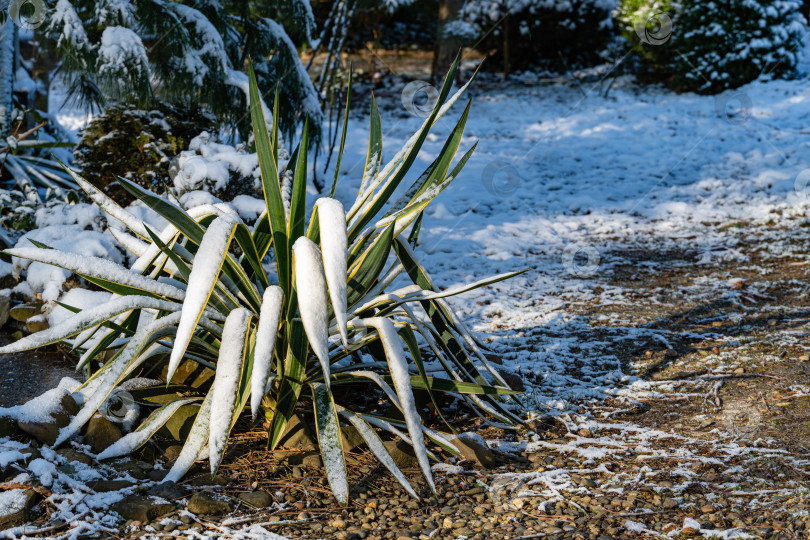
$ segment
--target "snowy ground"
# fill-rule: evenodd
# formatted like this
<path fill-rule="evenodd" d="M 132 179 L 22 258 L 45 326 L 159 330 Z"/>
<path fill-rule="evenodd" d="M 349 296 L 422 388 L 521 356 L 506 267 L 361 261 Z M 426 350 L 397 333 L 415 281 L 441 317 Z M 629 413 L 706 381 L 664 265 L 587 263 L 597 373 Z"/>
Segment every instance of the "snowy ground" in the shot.
<path fill-rule="evenodd" d="M 541 81 L 531 85 L 482 84 L 472 91 L 473 102 L 463 150 L 479 139 L 477 152 L 457 181 L 434 204 L 424 222 L 419 248 L 438 285 L 450 286 L 513 270 L 531 269 L 523 276 L 453 301 L 482 334 L 489 336 L 505 367 L 520 373 L 529 387 L 529 406 L 537 412 L 566 411 L 584 416 L 565 416 L 571 427 L 570 443 L 552 439 L 519 444 L 500 442 L 497 448 L 528 454 L 540 451 L 577 455 L 585 464 L 529 473 L 507 489 L 540 513 L 566 493 L 582 489 L 571 483 L 571 474 L 610 474 L 589 459 L 644 454 L 661 461 L 671 459 L 749 467 L 746 456 L 784 459 L 792 469 L 807 471 L 807 462 L 770 439 L 742 447 L 725 434 L 737 426 L 734 420 L 720 425 L 708 444 L 700 423 L 687 435 L 673 435 L 646 418 L 614 420 L 620 409 L 654 401 L 712 400 L 721 374 L 766 367 L 777 358 L 774 350 L 763 356 L 746 337 L 727 337 L 712 323 L 741 324 L 759 309 L 799 321 L 778 333 L 750 335 L 779 349 L 800 347 L 807 324 L 789 298 L 806 294 L 806 275 L 780 275 L 780 290 L 790 290 L 783 303 L 757 303 L 776 296 L 776 288 L 763 284 L 773 267 L 785 259 L 802 266 L 807 259 L 805 217 L 810 204 L 808 147 L 810 143 L 809 80 L 760 82 L 714 97 L 679 95 L 619 79 L 604 97 L 608 84 L 593 73 L 581 84 Z M 101 515 L 118 493 L 92 498 L 86 486 L 60 473 L 49 481 L 65 520 L 83 524 L 86 517 L 109 527 Z M 423 121 L 402 105 L 398 88 L 382 94 L 384 138 L 387 159 Z M 337 197 L 352 200 L 365 162 L 366 119 L 352 120 Z M 642 512 L 628 516 L 622 530 L 652 537 L 677 534 L 695 523 L 683 521 L 664 531 L 644 533 L 651 524 Z M 435 157 L 463 106 L 437 126 L 420 159 L 425 167 Z M 697 374 L 686 382 L 650 382 L 659 371 L 650 364 L 665 360 Z M 736 348 L 733 354 L 708 346 L 707 355 L 682 355 L 685 344 L 705 341 Z M 708 332 L 678 325 L 695 313 Z M 771 493 L 789 493 L 800 485 L 788 478 Z M 624 477 L 613 477 L 606 490 L 620 494 Z M 590 399 L 606 399 L 613 407 L 579 405 Z M 40 476 L 51 470 L 42 463 L 24 475 Z M 695 479 L 700 469 L 679 469 L 685 479 Z M 504 490 L 495 475 L 486 479 L 493 491 Z M 213 536 L 236 535 L 233 528 L 219 527 Z M 665 429 L 692 429 L 672 419 Z M 59 463 L 59 458 L 43 452 L 43 463 Z M 746 406 L 739 400 L 729 413 L 737 414 Z M 728 498 L 745 489 L 728 485 Z M 109 477 L 115 472 L 97 468 L 94 474 Z M 684 482 L 679 493 L 697 484 Z M 751 493 L 765 488 L 754 482 Z M 721 474 L 738 474 L 726 466 Z M 793 388 L 794 397 L 807 393 Z"/>
<path fill-rule="evenodd" d="M 527 274 L 471 295 L 457 305 L 478 322 L 476 329 L 493 337 L 507 364 L 535 380 L 538 400 L 547 401 L 601 396 L 625 376 L 613 355 L 587 355 L 589 350 L 603 345 L 593 340 L 583 343 L 581 334 L 597 326 L 617 326 L 614 341 L 650 332 L 665 341 L 666 335 L 637 327 L 622 307 L 630 303 L 623 289 L 610 284 L 614 271 L 625 261 L 627 250 L 649 250 L 663 254 L 672 249 L 698 248 L 707 258 L 746 260 L 746 254 L 734 250 L 735 239 L 721 226 L 736 222 L 754 225 L 776 221 L 793 225 L 810 207 L 807 186 L 810 174 L 807 149 L 810 144 L 810 91 L 805 80 L 756 83 L 717 96 L 675 95 L 665 90 L 616 81 L 606 99 L 602 93 L 609 83 L 536 85 L 475 92 L 464 144 L 480 140 L 475 154 L 457 181 L 428 210 L 420 243 L 427 267 L 442 286 L 474 281 L 489 275 L 530 268 Z M 364 161 L 364 122 L 353 123 L 348 140 L 352 143 L 344 162 L 345 182 L 338 187 L 338 195 L 349 199 Z M 407 113 L 396 102 L 383 121 L 386 148 L 396 149 L 423 120 Z M 426 166 L 435 156 L 458 116 L 441 121 L 422 158 Z M 565 377 L 566 366 L 584 355 L 593 362 L 591 378 Z M 597 318 L 581 317 L 578 307 L 584 303 L 616 306 Z"/>

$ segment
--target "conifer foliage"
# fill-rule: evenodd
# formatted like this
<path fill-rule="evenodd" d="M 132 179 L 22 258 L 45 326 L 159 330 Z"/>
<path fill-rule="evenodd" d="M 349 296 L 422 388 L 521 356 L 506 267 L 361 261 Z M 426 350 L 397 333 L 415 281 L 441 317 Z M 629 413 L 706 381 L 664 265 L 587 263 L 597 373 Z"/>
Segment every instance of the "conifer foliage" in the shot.
<path fill-rule="evenodd" d="M 616 17 L 625 37 L 635 44 L 636 49 L 654 71 L 665 76 L 670 86 L 678 90 L 714 93 L 741 86 L 758 78 L 790 77 L 795 73 L 802 47 L 807 36 L 806 21 L 801 12 L 802 6 L 798 0 L 728 0 L 707 2 L 703 0 L 622 0 L 616 12 Z"/>
<path fill-rule="evenodd" d="M 57 0 L 44 29 L 57 46 L 70 82 L 70 92 L 87 104 L 101 105 L 108 101 L 134 101 L 144 105 L 158 94 L 168 102 L 197 103 L 210 109 L 222 122 L 237 126 L 244 135 L 250 131 L 250 123 L 244 112 L 247 101 L 248 83 L 245 67 L 251 57 L 262 93 L 272 92 L 278 83 L 282 102 L 287 105 L 280 108 L 280 128 L 290 137 L 304 116 L 308 116 L 317 141 L 322 114 L 317 93 L 298 56 L 298 46 L 312 42 L 315 24 L 308 0 L 280 0 L 268 3 L 243 0 L 201 0 L 182 2 L 162 0 Z"/>

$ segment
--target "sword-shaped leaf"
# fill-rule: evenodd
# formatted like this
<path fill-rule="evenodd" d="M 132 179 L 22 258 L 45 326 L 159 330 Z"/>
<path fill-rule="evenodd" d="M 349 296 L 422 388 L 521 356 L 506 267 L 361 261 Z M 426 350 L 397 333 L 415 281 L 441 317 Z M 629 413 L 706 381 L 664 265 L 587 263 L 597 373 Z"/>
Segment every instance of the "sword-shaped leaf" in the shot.
<path fill-rule="evenodd" d="M 211 392 L 213 409 L 217 412 L 212 417 L 210 422 L 209 445 L 209 459 L 212 475 L 216 473 L 223 456 L 231 426 L 237 399 L 243 362 L 245 358 L 246 346 L 250 328 L 251 312 L 244 308 L 238 308 L 230 313 L 225 322 L 213 386 Z"/>
<path fill-rule="evenodd" d="M 422 433 L 421 420 L 417 410 L 406 359 L 393 322 L 389 319 L 381 317 L 358 320 L 355 324 L 360 325 L 371 326 L 377 330 L 385 352 L 394 386 L 397 392 L 415 453 L 421 469 L 427 480 L 431 490 L 435 493 L 436 489 L 433 480 L 424 439 Z"/>
<path fill-rule="evenodd" d="M 256 345 L 254 351 L 254 360 L 251 387 L 251 415 L 255 418 L 262 400 L 271 371 L 273 354 L 277 336 L 283 303 L 283 292 L 279 286 L 271 286 L 266 289 L 263 298 L 262 308 L 260 312 L 256 335 Z"/>
<path fill-rule="evenodd" d="M 178 409 L 184 405 L 199 401 L 199 398 L 189 398 L 187 399 L 178 399 L 164 405 L 155 411 L 133 432 L 126 435 L 114 443 L 99 454 L 96 459 L 100 460 L 122 456 L 132 452 L 141 446 L 153 436 L 172 416 Z"/>
<path fill-rule="evenodd" d="M 338 410 L 339 414 L 345 418 L 355 427 L 374 455 L 392 474 L 395 478 L 410 495 L 418 500 L 419 498 L 410 483 L 398 467 L 382 441 L 374 430 L 361 418 L 357 415 L 339 406 Z"/>
<path fill-rule="evenodd" d="M 316 203 L 319 222 L 320 239 L 326 279 L 338 329 L 344 346 L 347 346 L 347 256 L 348 242 L 346 228 L 346 218 L 343 206 L 337 199 L 321 198 Z"/>
<path fill-rule="evenodd" d="M 328 327 L 328 311 L 327 288 L 321 253 L 317 245 L 306 237 L 300 237 L 293 246 L 293 262 L 295 278 L 295 287 L 301 319 L 311 348 L 320 362 L 327 386 L 329 386 Z"/>
<path fill-rule="evenodd" d="M 236 222 L 230 218 L 218 217 L 209 227 L 203 237 L 196 255 L 189 278 L 187 293 L 183 303 L 182 316 L 178 325 L 177 335 L 175 339 L 168 369 L 167 382 L 170 382 L 183 357 L 201 316 L 215 288 L 236 227 Z"/>
<path fill-rule="evenodd" d="M 341 433 L 335 407 L 330 390 L 323 384 L 314 382 L 309 384 L 312 389 L 317 433 L 320 449 L 329 483 L 335 497 L 342 506 L 346 506 L 348 502 L 348 483 L 343 450 Z"/>

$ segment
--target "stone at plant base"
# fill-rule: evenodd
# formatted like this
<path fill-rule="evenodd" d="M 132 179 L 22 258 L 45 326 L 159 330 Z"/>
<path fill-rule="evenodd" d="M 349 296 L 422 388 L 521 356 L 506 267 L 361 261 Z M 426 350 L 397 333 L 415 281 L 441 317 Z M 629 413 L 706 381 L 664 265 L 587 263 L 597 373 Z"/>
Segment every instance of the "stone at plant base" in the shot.
<path fill-rule="evenodd" d="M 30 510 L 36 502 L 37 498 L 37 494 L 32 490 L 17 489 L 0 492 L 0 530 L 3 530 L 26 523 L 29 519 Z"/>
<path fill-rule="evenodd" d="M 41 314 L 41 304 L 21 304 L 10 309 L 9 314 L 12 319 L 19 322 L 25 323 L 32 317 Z"/>
<path fill-rule="evenodd" d="M 61 400 L 60 403 L 63 411 L 72 416 L 76 415 L 80 409 L 74 398 L 69 394 L 65 394 Z"/>
<path fill-rule="evenodd" d="M 182 445 L 171 445 L 164 450 L 163 457 L 167 463 L 172 463 L 177 460 L 182 450 Z"/>
<path fill-rule="evenodd" d="M 317 468 L 323 467 L 323 462 L 320 453 L 316 452 L 310 452 L 305 454 L 300 464 L 306 467 Z"/>
<path fill-rule="evenodd" d="M 50 420 L 39 422 L 26 422 L 18 421 L 18 427 L 23 431 L 36 439 L 42 443 L 49 446 L 53 445 L 61 428 L 69 425 L 69 416 L 63 412 L 59 412 L 51 415 Z"/>
<path fill-rule="evenodd" d="M 315 437 L 310 429 L 307 421 L 297 412 L 292 415 L 287 424 L 285 432 L 279 442 L 279 447 L 290 450 L 312 451 L 318 449 Z"/>
<path fill-rule="evenodd" d="M 147 491 L 147 494 L 169 500 L 181 498 L 185 495 L 185 490 L 174 482 L 169 481 L 154 486 Z"/>
<path fill-rule="evenodd" d="M 29 318 L 26 322 L 26 330 L 30 333 L 34 333 L 46 330 L 50 327 L 48 322 L 44 315 L 40 314 Z"/>
<path fill-rule="evenodd" d="M 518 375 L 507 370 L 502 368 L 498 368 L 497 370 L 499 374 L 509 386 L 513 390 L 521 392 L 525 391 L 525 386 L 521 377 Z"/>
<path fill-rule="evenodd" d="M 232 510 L 231 504 L 227 501 L 216 498 L 214 494 L 208 491 L 203 491 L 194 494 L 188 501 L 187 506 L 188 510 L 194 514 L 213 515 L 220 515 L 228 513 Z"/>
<path fill-rule="evenodd" d="M 0 327 L 4 326 L 8 322 L 10 315 L 10 307 L 11 301 L 9 296 L 0 296 Z"/>
<path fill-rule="evenodd" d="M 401 469 L 417 468 L 419 465 L 415 454 L 411 446 L 401 440 L 397 440 L 395 441 L 385 441 L 384 444 L 394 460 L 395 464 Z"/>
<path fill-rule="evenodd" d="M 4 417 L 0 416 L 0 438 L 11 437 L 16 437 L 21 435 L 24 433 L 19 427 L 16 420 L 8 417 Z"/>
<path fill-rule="evenodd" d="M 119 513 L 125 519 L 134 521 L 147 522 L 152 521 L 164 515 L 175 511 L 175 506 L 171 504 L 161 503 L 157 502 L 149 497 L 137 495 L 130 495 L 113 505 L 113 510 Z"/>
<path fill-rule="evenodd" d="M 76 450 L 72 448 L 61 448 L 57 450 L 58 454 L 64 457 L 69 461 L 75 461 L 89 465 L 93 465 L 93 458 Z"/>
<path fill-rule="evenodd" d="M 349 452 L 353 451 L 366 443 L 356 428 L 352 425 L 340 426 L 344 451 Z"/>
<path fill-rule="evenodd" d="M 270 506 L 273 502 L 272 496 L 264 490 L 259 490 L 261 491 L 249 492 L 240 494 L 239 499 L 253 507 L 261 509 Z"/>
<path fill-rule="evenodd" d="M 496 458 L 484 439 L 480 435 L 470 432 L 460 433 L 452 442 L 458 449 L 466 460 L 476 463 L 485 468 L 493 467 L 496 463 Z"/>
<path fill-rule="evenodd" d="M 116 442 L 123 436 L 119 426 L 103 416 L 97 414 L 92 417 L 88 423 L 85 436 L 85 440 L 91 447 L 93 451 L 97 453 L 101 452 Z"/>
<path fill-rule="evenodd" d="M 124 480 L 98 480 L 89 482 L 86 484 L 94 491 L 98 493 L 116 491 L 130 487 L 134 485 L 134 483 Z"/>

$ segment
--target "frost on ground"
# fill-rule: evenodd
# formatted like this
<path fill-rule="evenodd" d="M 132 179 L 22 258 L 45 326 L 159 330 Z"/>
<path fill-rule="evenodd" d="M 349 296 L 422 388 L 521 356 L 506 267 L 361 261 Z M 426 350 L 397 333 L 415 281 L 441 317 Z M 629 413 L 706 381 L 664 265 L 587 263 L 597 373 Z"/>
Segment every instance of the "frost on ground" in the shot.
<path fill-rule="evenodd" d="M 482 427 L 503 468 L 474 473 L 469 463 L 448 461 L 433 467 L 440 496 L 406 515 L 346 510 L 344 528 L 380 538 L 392 531 L 433 537 L 567 535 L 659 538 L 688 534 L 722 538 L 797 537 L 810 513 L 807 479 L 810 432 L 810 356 L 805 344 L 810 313 L 807 295 L 810 261 L 807 254 L 810 163 L 804 161 L 809 140 L 806 80 L 757 83 L 714 97 L 679 95 L 618 80 L 607 95 L 597 72 L 580 85 L 550 84 L 482 88 L 474 99 L 464 146 L 481 139 L 474 158 L 425 218 L 418 251 L 439 287 L 448 287 L 528 267 L 528 273 L 453 301 L 474 329 L 490 340 L 494 360 L 523 380 L 532 429 L 515 436 Z M 115 466 L 74 464 L 45 447 L 37 459 L 26 460 L 21 444 L 6 440 L 0 459 L 9 482 L 47 488 L 48 518 L 35 527 L 59 526 L 53 537 L 106 532 L 160 534 L 153 525 L 127 529 L 108 507 L 137 488 L 97 494 L 89 482 L 128 476 Z M 288 536 L 328 537 L 336 508 L 318 502 L 318 490 L 299 489 L 297 501 L 285 501 L 286 480 L 268 480 L 275 506 L 263 512 L 214 522 L 194 516 L 183 530 L 198 537 L 260 537 L 266 530 Z M 337 196 L 351 202 L 360 186 L 366 151 L 365 120 L 351 121 Z M 402 110 L 398 94 L 381 92 L 386 148 L 398 148 L 423 121 Z M 454 123 L 441 120 L 420 158 L 426 166 L 434 159 Z M 235 472 L 227 489 L 233 496 L 259 481 Z M 108 233 L 99 231 L 85 254 L 106 247 Z M 376 494 L 365 491 L 355 503 L 363 507 Z M 22 528 L 1 533 L 22 536 Z M 139 480 L 149 490 L 156 482 Z"/>

